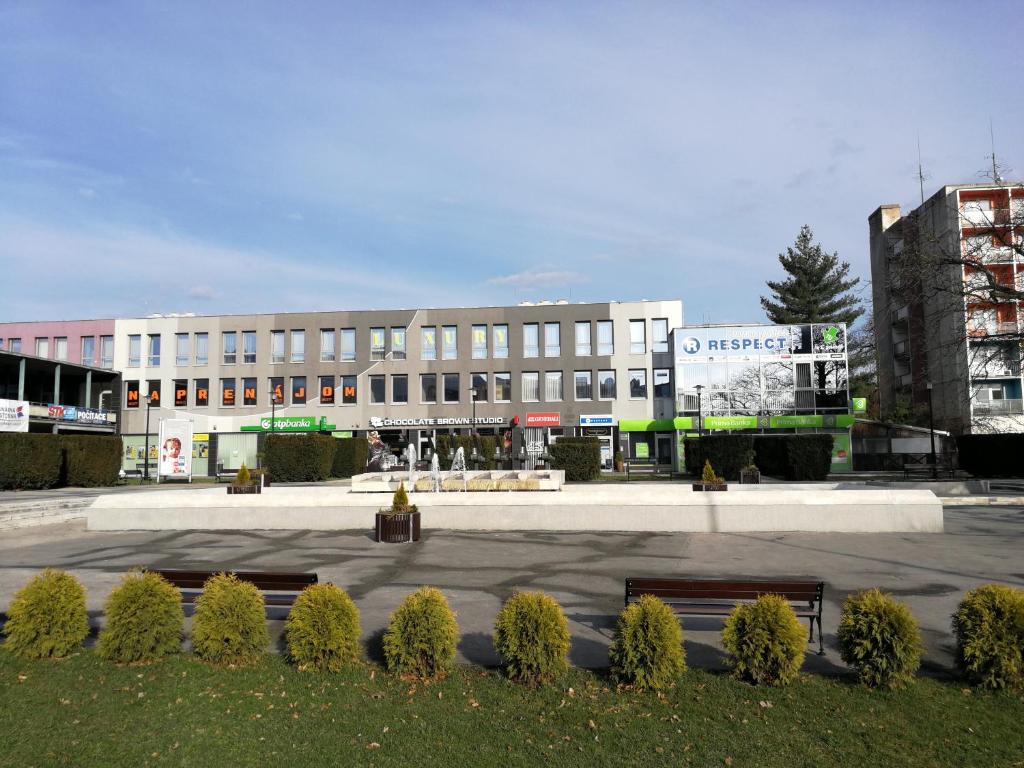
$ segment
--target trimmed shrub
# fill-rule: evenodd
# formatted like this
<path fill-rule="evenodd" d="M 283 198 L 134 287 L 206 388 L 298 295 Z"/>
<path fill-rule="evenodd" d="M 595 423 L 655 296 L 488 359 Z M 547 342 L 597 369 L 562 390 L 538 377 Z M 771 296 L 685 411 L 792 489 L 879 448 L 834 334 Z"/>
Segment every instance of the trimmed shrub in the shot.
<path fill-rule="evenodd" d="M 907 606 L 877 589 L 870 589 L 850 595 L 845 601 L 838 629 L 838 639 L 842 660 L 857 670 L 861 682 L 869 687 L 898 688 L 911 681 L 920 664 L 922 649 L 921 634 L 917 623 Z"/>
<path fill-rule="evenodd" d="M 252 484 L 251 475 L 245 463 L 242 463 L 232 484 L 236 487 L 247 487 Z"/>
<path fill-rule="evenodd" d="M 33 578 L 16 593 L 9 609 L 3 631 L 7 636 L 5 648 L 16 655 L 26 659 L 61 658 L 79 647 L 89 633 L 86 606 L 86 593 L 80 582 L 72 575 L 63 571 L 48 568 Z"/>
<path fill-rule="evenodd" d="M 600 475 L 601 463 L 599 438 L 594 437 L 583 437 L 579 438 L 560 438 L 548 448 L 551 459 L 551 465 L 553 469 L 565 470 L 565 480 L 570 481 L 585 481 L 597 479 Z"/>
<path fill-rule="evenodd" d="M 609 653 L 613 677 L 620 683 L 632 685 L 641 690 L 647 689 L 662 690 L 672 685 L 686 669 L 683 633 L 678 619 L 667 604 L 653 595 L 644 595 L 636 602 L 632 603 L 623 610 L 618 619 Z"/>
<path fill-rule="evenodd" d="M 796 677 L 804 659 L 806 640 L 806 632 L 792 608 L 785 599 L 777 595 L 762 595 L 755 602 L 737 606 L 726 620 L 722 636 L 728 663 L 732 668 L 734 677 L 748 680 L 756 684 L 786 685 Z"/>
<path fill-rule="evenodd" d="M 518 592 L 507 600 L 497 616 L 493 638 L 495 648 L 505 661 L 505 668 L 509 678 L 531 685 L 550 683 L 567 671 L 570 638 L 567 621 L 561 607 L 555 599 L 541 592 Z"/>
<path fill-rule="evenodd" d="M 272 434 L 267 436 L 265 447 L 265 465 L 274 483 L 287 482 L 319 482 L 328 479 L 331 473 L 338 440 L 328 435 L 312 434 Z"/>
<path fill-rule="evenodd" d="M 351 438 L 335 438 L 336 446 L 331 473 L 333 477 L 346 478 L 366 472 L 368 449 L 366 438 L 353 437 Z"/>
<path fill-rule="evenodd" d="M 458 631 L 455 615 L 444 596 L 438 589 L 431 587 L 422 587 L 407 597 L 392 616 L 383 638 L 383 647 L 387 669 L 394 674 L 426 680 L 443 678 L 453 667 Z"/>
<path fill-rule="evenodd" d="M 470 461 L 475 444 L 478 454 L 482 460 L 479 465 L 479 469 L 486 470 L 496 469 L 496 463 L 494 459 L 494 452 L 497 445 L 497 438 L 493 436 L 472 435 L 438 435 L 436 441 L 436 449 L 438 454 L 440 468 L 445 471 L 450 470 L 454 453 L 459 446 L 464 448 L 468 470 L 474 470 L 478 468 L 474 462 Z M 453 455 L 448 455 L 450 450 Z"/>
<path fill-rule="evenodd" d="M 792 434 L 756 436 L 753 442 L 755 454 L 754 462 L 760 469 L 763 474 L 795 481 L 806 480 L 825 480 L 831 468 L 833 437 L 830 433 L 820 434 Z"/>
<path fill-rule="evenodd" d="M 998 584 L 988 584 L 967 592 L 953 617 L 952 625 L 957 642 L 957 664 L 972 683 L 990 689 L 1014 689 L 1024 687 L 1024 590 Z"/>
<path fill-rule="evenodd" d="M 722 477 L 728 480 L 738 480 L 740 470 L 754 461 L 753 436 L 740 434 L 737 435 L 706 435 L 699 440 L 695 438 L 688 438 L 684 445 L 684 455 L 687 472 L 693 475 L 699 475 L 704 464 L 709 461 L 720 472 Z"/>
<path fill-rule="evenodd" d="M 345 591 L 334 584 L 311 584 L 301 592 L 288 615 L 285 626 L 288 654 L 301 670 L 310 669 L 321 671 L 337 672 L 346 665 L 358 660 L 360 656 L 360 636 L 361 632 L 359 610 Z"/>
<path fill-rule="evenodd" d="M 982 477 L 1024 477 L 1024 462 L 1020 462 L 1020 456 L 1024 454 L 1024 432 L 1010 434 L 977 434 L 957 436 L 958 466 L 972 475 Z"/>
<path fill-rule="evenodd" d="M 241 665 L 257 661 L 265 651 L 269 640 L 262 594 L 255 585 L 239 579 L 233 574 L 218 573 L 209 578 L 204 585 L 202 594 L 196 600 L 192 631 L 192 644 L 197 655 L 210 663 L 224 665 Z"/>
<path fill-rule="evenodd" d="M 106 625 L 99 634 L 97 652 L 103 658 L 120 663 L 133 663 L 154 661 L 180 651 L 184 622 L 180 591 L 157 573 L 135 571 L 125 575 L 120 585 L 114 588 L 105 604 Z"/>
<path fill-rule="evenodd" d="M 112 486 L 117 484 L 121 465 L 122 441 L 120 437 L 109 435 L 60 435 L 60 440 L 64 461 L 63 481 L 67 486 L 85 487 Z"/>
<path fill-rule="evenodd" d="M 0 433 L 0 489 L 46 489 L 55 487 L 61 483 L 62 459 L 60 437 L 50 434 L 14 433 Z"/>

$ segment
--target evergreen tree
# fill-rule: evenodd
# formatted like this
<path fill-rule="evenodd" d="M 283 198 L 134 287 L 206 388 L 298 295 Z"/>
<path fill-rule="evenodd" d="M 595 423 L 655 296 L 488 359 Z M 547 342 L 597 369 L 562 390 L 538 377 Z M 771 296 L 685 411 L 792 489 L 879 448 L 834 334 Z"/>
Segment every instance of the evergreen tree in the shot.
<path fill-rule="evenodd" d="M 793 247 L 788 247 L 786 254 L 779 254 L 779 261 L 789 277 L 783 281 L 768 281 L 767 285 L 772 291 L 772 297 L 761 296 L 761 304 L 771 322 L 779 324 L 845 322 L 849 328 L 864 312 L 857 298 L 847 292 L 859 284 L 859 278 L 848 278 L 850 266 L 846 261 L 840 262 L 838 255 L 825 253 L 819 244 L 813 243 L 813 233 L 809 226 L 803 225 Z"/>

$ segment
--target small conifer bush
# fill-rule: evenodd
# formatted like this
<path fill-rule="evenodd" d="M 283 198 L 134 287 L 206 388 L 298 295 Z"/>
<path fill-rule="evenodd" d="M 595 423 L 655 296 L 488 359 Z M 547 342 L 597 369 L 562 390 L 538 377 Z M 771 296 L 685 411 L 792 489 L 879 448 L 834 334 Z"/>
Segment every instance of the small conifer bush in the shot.
<path fill-rule="evenodd" d="M 458 631 L 455 615 L 444 596 L 438 589 L 431 587 L 422 587 L 407 597 L 392 616 L 383 638 L 383 647 L 387 669 L 394 674 L 426 680 L 443 678 L 453 667 Z"/>
<path fill-rule="evenodd" d="M 240 466 L 233 484 L 236 487 L 246 487 L 252 484 L 250 471 L 244 463 Z"/>
<path fill-rule="evenodd" d="M 845 601 L 838 629 L 838 639 L 842 660 L 856 669 L 862 683 L 869 687 L 899 688 L 910 682 L 919 666 L 922 649 L 921 634 L 917 623 L 907 606 L 877 589 L 870 589 L 849 596 Z"/>
<path fill-rule="evenodd" d="M 550 683 L 567 671 L 570 638 L 567 621 L 561 607 L 555 599 L 541 592 L 518 592 L 508 599 L 497 616 L 493 638 L 494 646 L 504 660 L 507 673 L 511 679 L 533 685 Z"/>
<path fill-rule="evenodd" d="M 392 507 L 392 511 L 396 513 L 402 513 L 408 511 L 410 505 L 407 493 L 404 487 L 404 482 L 401 482 L 399 487 L 395 492 L 393 496 Z"/>
<path fill-rule="evenodd" d="M 756 684 L 785 685 L 796 677 L 804 659 L 806 640 L 805 631 L 792 608 L 785 599 L 777 595 L 762 595 L 755 602 L 737 606 L 726 620 L 723 632 L 723 643 L 727 653 L 727 661 L 732 668 L 735 677 L 748 680 Z"/>
<path fill-rule="evenodd" d="M 712 467 L 709 460 L 706 460 L 703 468 L 702 477 L 702 481 L 706 483 L 711 483 L 711 484 L 719 482 L 719 480 Z"/>
<path fill-rule="evenodd" d="M 610 651 L 611 671 L 617 682 L 641 689 L 662 690 L 672 685 L 686 669 L 682 629 L 676 616 L 665 602 L 652 595 L 642 595 L 639 600 L 626 607 L 618 618 Z"/>
<path fill-rule="evenodd" d="M 998 584 L 988 584 L 969 591 L 959 605 L 952 622 L 957 644 L 957 664 L 972 683 L 988 689 L 1018 689 L 1024 686 L 1024 590 Z"/>
<path fill-rule="evenodd" d="M 296 600 L 286 620 L 285 630 L 289 657 L 302 669 L 336 672 L 360 658 L 360 619 L 358 609 L 348 594 L 335 584 L 311 584 L 303 590 Z"/>
<path fill-rule="evenodd" d="M 155 661 L 180 650 L 184 621 L 180 591 L 158 573 L 134 571 L 125 575 L 120 585 L 114 588 L 105 605 L 106 625 L 100 633 L 97 648 L 99 655 L 109 660 L 120 663 L 131 663 Z"/>
<path fill-rule="evenodd" d="M 74 576 L 66 572 L 48 568 L 33 578 L 16 593 L 8 611 L 3 631 L 7 636 L 5 648 L 16 655 L 28 659 L 57 658 L 64 657 L 79 647 L 89 632 L 86 608 L 86 595 L 83 586 Z"/>
<path fill-rule="evenodd" d="M 221 665 L 241 665 L 257 661 L 265 651 L 269 640 L 262 594 L 256 586 L 231 574 L 220 573 L 210 577 L 204 585 L 202 594 L 196 600 L 192 631 L 192 643 L 197 656 L 211 663 Z"/>

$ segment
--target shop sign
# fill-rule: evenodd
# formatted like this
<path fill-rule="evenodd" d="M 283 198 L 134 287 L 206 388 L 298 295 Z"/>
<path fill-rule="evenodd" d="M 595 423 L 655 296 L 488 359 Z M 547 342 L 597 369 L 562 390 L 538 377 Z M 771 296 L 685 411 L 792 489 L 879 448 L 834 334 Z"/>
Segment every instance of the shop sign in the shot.
<path fill-rule="evenodd" d="M 852 399 L 852 408 L 853 412 L 858 413 L 863 413 L 867 411 L 867 398 L 863 397 L 856 397 Z"/>
<path fill-rule="evenodd" d="M 108 424 L 108 414 L 106 411 L 88 408 L 75 408 L 76 416 L 75 420 L 79 423 L 89 423 Z M 64 416 L 67 418 L 67 408 Z"/>
<path fill-rule="evenodd" d="M 560 413 L 556 412 L 545 412 L 543 413 L 528 413 L 526 417 L 526 427 L 556 427 L 560 426 Z"/>
<path fill-rule="evenodd" d="M 62 419 L 64 415 L 64 407 L 60 405 L 54 405 L 52 404 L 48 406 L 48 412 L 47 414 L 49 418 L 58 419 Z"/>
<path fill-rule="evenodd" d="M 580 415 L 579 422 L 579 426 L 612 426 L 616 423 L 613 414 L 595 414 L 593 415 Z"/>
<path fill-rule="evenodd" d="M 369 417 L 369 424 L 372 429 L 403 427 L 429 427 L 489 425 L 504 425 L 507 420 L 503 417 L 445 417 L 408 418 L 391 418 Z"/>
<path fill-rule="evenodd" d="M 758 427 L 758 421 L 756 416 L 740 416 L 708 416 L 703 418 L 703 428 L 710 430 L 753 429 Z"/>
<path fill-rule="evenodd" d="M 0 399 L 0 432 L 28 432 L 29 416 L 29 402 L 23 401 Z"/>
<path fill-rule="evenodd" d="M 240 431 L 253 431 L 268 432 L 272 431 L 289 432 L 312 431 L 334 431 L 335 425 L 326 423 L 326 417 L 304 416 L 295 416 L 291 417 L 262 418 L 259 424 L 254 426 L 242 426 Z"/>

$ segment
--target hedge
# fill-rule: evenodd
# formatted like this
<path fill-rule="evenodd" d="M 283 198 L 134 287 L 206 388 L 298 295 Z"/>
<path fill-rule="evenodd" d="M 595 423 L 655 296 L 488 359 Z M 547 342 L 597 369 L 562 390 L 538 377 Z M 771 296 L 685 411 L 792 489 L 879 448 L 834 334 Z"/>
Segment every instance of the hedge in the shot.
<path fill-rule="evenodd" d="M 458 447 L 464 447 L 468 471 L 478 468 L 470 460 L 475 444 L 478 454 L 484 459 L 480 464 L 479 469 L 491 470 L 496 468 L 494 455 L 497 444 L 497 437 L 474 434 L 470 435 L 438 435 L 435 448 L 438 454 L 440 468 L 445 471 L 450 471 L 453 455 L 449 455 L 449 450 L 453 454 Z"/>
<path fill-rule="evenodd" d="M 120 469 L 122 444 L 120 437 L 109 435 L 62 435 L 27 433 L 0 433 L 0 489 L 47 489 L 64 485 L 81 486 L 116 485 Z"/>
<path fill-rule="evenodd" d="M 1024 432 L 1013 434 L 987 434 L 961 435 L 956 438 L 959 467 L 972 475 L 982 477 L 1024 477 L 1024 463 L 1020 460 L 1024 452 Z"/>
<path fill-rule="evenodd" d="M 337 438 L 331 475 L 335 477 L 347 478 L 366 472 L 366 467 L 368 450 L 367 439 L 360 437 Z"/>
<path fill-rule="evenodd" d="M 584 481 L 597 479 L 600 474 L 601 463 L 599 438 L 593 437 L 562 437 L 549 447 L 552 468 L 565 470 L 565 480 L 570 481 Z"/>
<path fill-rule="evenodd" d="M 264 463 L 273 482 L 314 482 L 323 481 L 330 478 L 336 450 L 337 439 L 328 435 L 311 434 L 305 435 L 274 434 L 267 436 Z"/>
<path fill-rule="evenodd" d="M 700 475 L 705 459 L 709 459 L 715 472 L 731 480 L 738 480 L 740 469 L 753 462 L 763 474 L 793 480 L 824 480 L 830 471 L 833 439 L 832 434 L 790 434 L 768 435 L 729 434 L 725 435 L 705 435 L 701 439 L 687 438 L 685 445 L 685 460 L 687 473 L 696 476 Z"/>
<path fill-rule="evenodd" d="M 715 472 L 729 480 L 738 480 L 742 468 L 754 463 L 753 435 L 707 435 L 700 439 L 692 438 L 685 440 L 685 460 L 687 473 L 700 475 L 705 461 L 709 460 Z"/>

